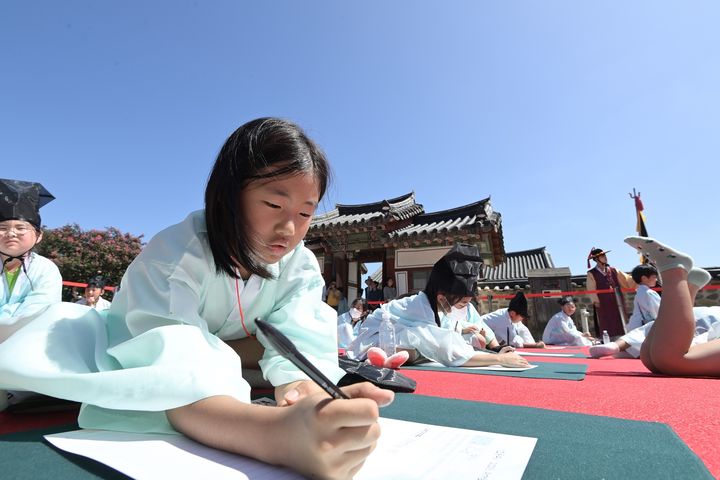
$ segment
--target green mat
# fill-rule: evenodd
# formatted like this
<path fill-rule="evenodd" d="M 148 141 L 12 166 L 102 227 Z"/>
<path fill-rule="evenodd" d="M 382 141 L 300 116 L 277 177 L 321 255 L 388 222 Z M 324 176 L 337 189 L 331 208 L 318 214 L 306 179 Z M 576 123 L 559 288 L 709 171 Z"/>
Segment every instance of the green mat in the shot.
<path fill-rule="evenodd" d="M 400 370 L 421 370 L 445 372 L 455 372 L 460 373 L 504 376 L 526 378 L 569 380 L 583 380 L 585 376 L 588 366 L 584 364 L 580 364 L 555 362 L 543 362 L 532 359 L 527 359 L 530 363 L 538 366 L 532 369 L 522 371 L 502 370 L 480 370 L 469 368 L 419 365 L 411 366 L 402 366 Z"/>
<path fill-rule="evenodd" d="M 552 411 L 541 409 L 448 399 L 409 394 L 396 394 L 396 402 L 380 411 L 384 417 L 507 434 L 539 438 L 525 472 L 524 479 L 686 479 L 712 479 L 713 477 L 697 456 L 665 424 L 625 420 L 606 417 Z M 127 479 L 127 477 L 103 465 L 76 455 L 60 452 L 42 440 L 42 435 L 76 429 L 75 424 L 0 436 L 0 460 L 2 467 L 2 478 L 44 480 Z"/>
<path fill-rule="evenodd" d="M 534 437 L 538 440 L 522 479 L 712 479 L 713 477 L 702 462 L 672 430 L 669 426 L 661 423 L 645 422 L 582 414 L 568 413 L 542 409 L 449 399 L 409 394 L 396 394 L 396 402 L 380 410 L 384 417 L 506 434 Z"/>

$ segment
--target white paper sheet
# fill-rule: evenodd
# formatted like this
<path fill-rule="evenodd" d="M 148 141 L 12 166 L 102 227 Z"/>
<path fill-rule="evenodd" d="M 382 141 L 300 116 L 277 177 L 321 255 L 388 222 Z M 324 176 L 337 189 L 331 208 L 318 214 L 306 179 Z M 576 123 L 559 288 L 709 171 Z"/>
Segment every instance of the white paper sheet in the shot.
<path fill-rule="evenodd" d="M 530 365 L 523 367 L 508 367 L 497 364 L 497 365 L 484 366 L 466 367 L 455 367 L 460 368 L 472 370 L 479 370 L 502 371 L 524 371 L 532 369 L 537 367 L 537 365 L 530 364 Z M 437 367 L 446 367 L 442 364 L 437 362 L 426 362 L 416 366 L 422 367 L 424 366 Z"/>
<path fill-rule="evenodd" d="M 550 353 L 536 352 L 532 352 L 516 351 L 516 353 L 522 356 L 532 356 L 555 357 L 572 357 L 576 354 L 564 353 Z M 582 357 L 577 357 L 580 358 Z"/>
<path fill-rule="evenodd" d="M 356 480 L 385 479 L 391 480 L 478 479 L 520 479 L 536 444 L 536 438 L 505 435 L 380 418 L 382 433 L 376 449 L 356 476 Z M 294 480 L 304 478 L 291 471 L 237 455 L 207 447 L 180 435 L 136 434 L 96 430 L 79 430 L 44 436 L 47 440 L 60 449 L 94 459 L 138 480 L 155 480 L 159 478 L 171 478 L 175 480 L 205 478 L 216 480 L 234 479 L 271 480 Z"/>

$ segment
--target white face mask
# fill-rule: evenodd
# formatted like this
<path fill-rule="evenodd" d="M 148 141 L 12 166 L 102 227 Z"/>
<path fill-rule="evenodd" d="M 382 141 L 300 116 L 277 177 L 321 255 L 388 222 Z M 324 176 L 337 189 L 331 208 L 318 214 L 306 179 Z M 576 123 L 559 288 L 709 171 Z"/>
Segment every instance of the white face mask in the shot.
<path fill-rule="evenodd" d="M 465 319 L 466 315 L 466 311 L 465 307 L 460 308 L 453 306 L 451 311 L 447 316 L 454 319 L 461 320 Z"/>
<path fill-rule="evenodd" d="M 443 314 L 448 315 L 452 312 L 452 307 L 448 301 L 444 296 L 438 296 L 438 305 L 440 308 L 441 313 L 445 313 Z"/>

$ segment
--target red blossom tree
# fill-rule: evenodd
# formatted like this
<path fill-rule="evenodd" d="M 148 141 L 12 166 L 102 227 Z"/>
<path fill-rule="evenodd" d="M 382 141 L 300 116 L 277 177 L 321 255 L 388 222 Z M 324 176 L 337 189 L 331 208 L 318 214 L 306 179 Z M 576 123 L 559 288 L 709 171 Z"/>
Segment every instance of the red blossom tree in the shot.
<path fill-rule="evenodd" d="M 108 286 L 117 286 L 127 267 L 140 252 L 144 244 L 142 240 L 143 235 L 137 236 L 122 232 L 116 228 L 110 227 L 105 230 L 82 230 L 78 224 L 71 224 L 59 228 L 43 230 L 43 241 L 34 249 L 40 254 L 50 259 L 58 266 L 64 280 L 84 283 L 91 277 L 100 274 L 106 279 Z M 65 300 L 73 300 L 71 290 L 64 289 L 63 296 Z M 112 292 L 106 292 L 104 296 L 108 299 L 112 298 Z"/>

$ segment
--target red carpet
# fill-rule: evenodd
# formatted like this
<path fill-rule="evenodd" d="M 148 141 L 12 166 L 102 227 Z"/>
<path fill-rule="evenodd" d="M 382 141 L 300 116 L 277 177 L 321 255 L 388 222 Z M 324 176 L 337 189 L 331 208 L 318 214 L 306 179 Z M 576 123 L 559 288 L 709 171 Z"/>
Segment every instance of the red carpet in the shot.
<path fill-rule="evenodd" d="M 713 475 L 720 478 L 720 450 L 717 439 L 720 431 L 720 379 L 663 377 L 649 373 L 639 360 L 605 358 L 596 360 L 590 359 L 537 357 L 538 361 L 555 361 L 567 363 L 586 363 L 589 367 L 585 379 L 581 381 L 530 379 L 495 376 L 401 370 L 419 383 L 416 393 L 441 397 L 482 401 L 636 420 L 661 422 L 669 425 L 703 461 Z M 78 412 L 71 411 L 48 414 L 0 414 L 0 434 L 73 423 Z"/>
<path fill-rule="evenodd" d="M 555 361 L 567 363 L 584 363 L 589 365 L 586 378 L 580 381 L 548 380 L 403 370 L 405 374 L 418 382 L 417 394 L 482 401 L 636 420 L 660 422 L 669 425 L 703 461 L 714 476 L 720 477 L 720 451 L 717 440 L 720 430 L 720 379 L 667 377 L 651 374 L 639 360 L 606 358 L 595 359 L 528 357 L 528 361 Z"/>

